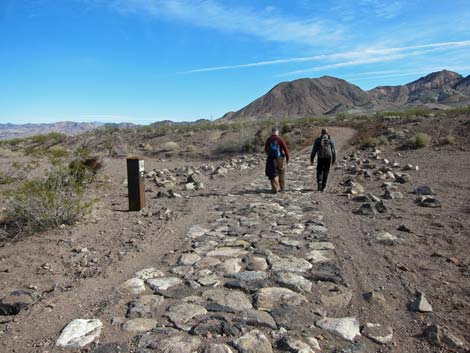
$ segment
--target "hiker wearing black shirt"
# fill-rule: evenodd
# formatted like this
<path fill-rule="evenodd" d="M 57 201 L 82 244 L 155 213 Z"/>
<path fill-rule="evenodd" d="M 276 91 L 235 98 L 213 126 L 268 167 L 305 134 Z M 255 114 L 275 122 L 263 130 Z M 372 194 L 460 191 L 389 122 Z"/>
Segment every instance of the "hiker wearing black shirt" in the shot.
<path fill-rule="evenodd" d="M 317 181 L 318 191 L 324 191 L 326 186 L 329 172 L 331 164 L 334 164 L 336 160 L 336 150 L 334 142 L 330 135 L 328 133 L 326 129 L 322 129 L 321 136 L 317 138 L 314 142 L 310 156 L 311 165 L 313 165 L 313 162 L 316 155 L 318 155 L 317 162 Z"/>
<path fill-rule="evenodd" d="M 285 191 L 285 174 L 286 166 L 289 161 L 289 152 L 285 141 L 279 136 L 279 132 L 277 128 L 272 128 L 272 135 L 265 141 L 265 151 L 267 155 L 266 166 L 265 172 L 271 183 L 272 192 L 275 193 Z"/>

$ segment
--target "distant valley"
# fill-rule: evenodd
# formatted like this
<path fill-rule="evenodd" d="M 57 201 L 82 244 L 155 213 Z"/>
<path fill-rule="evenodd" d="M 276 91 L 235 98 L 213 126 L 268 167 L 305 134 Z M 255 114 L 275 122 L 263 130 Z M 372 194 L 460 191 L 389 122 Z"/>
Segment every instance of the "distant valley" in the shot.
<path fill-rule="evenodd" d="M 16 138 L 21 138 L 41 134 L 45 134 L 53 132 L 63 133 L 69 135 L 76 135 L 81 133 L 108 125 L 100 122 L 78 122 L 64 121 L 62 122 L 35 124 L 13 124 L 9 123 L 5 124 L 0 123 L 0 140 Z M 116 124 L 109 124 L 120 128 L 135 126 L 135 125 L 128 123 L 120 123 Z"/>

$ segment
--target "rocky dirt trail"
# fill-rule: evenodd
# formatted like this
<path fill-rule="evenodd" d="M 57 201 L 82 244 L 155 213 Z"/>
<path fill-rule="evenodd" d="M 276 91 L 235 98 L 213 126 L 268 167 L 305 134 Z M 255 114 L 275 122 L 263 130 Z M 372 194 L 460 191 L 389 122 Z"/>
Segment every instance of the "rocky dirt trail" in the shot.
<path fill-rule="evenodd" d="M 384 232 L 395 219 L 382 199 L 376 199 L 359 189 L 357 174 L 364 174 L 363 160 L 355 155 L 348 157 L 333 171 L 327 193 L 314 192 L 314 168 L 308 165 L 308 150 L 291 160 L 287 172 L 288 191 L 275 195 L 269 193 L 263 168 L 247 172 L 243 178 L 219 190 L 195 194 L 188 205 L 193 211 L 183 223 L 173 225 L 172 230 L 155 238 L 161 245 L 150 247 L 133 260 L 119 264 L 121 270 L 110 271 L 108 276 L 93 280 L 69 294 L 61 294 L 50 318 L 61 322 L 42 330 L 36 319 L 44 317 L 45 303 L 28 314 L 29 320 L 21 320 L 15 335 L 26 334 L 30 338 L 26 341 L 16 338 L 23 346 L 15 345 L 15 337 L 2 335 L 7 352 L 45 352 L 76 351 L 101 353 L 128 352 L 150 353 L 233 352 L 248 353 L 293 352 L 435 352 L 442 348 L 432 347 L 427 340 L 416 337 L 429 322 L 426 317 L 432 309 L 423 295 L 416 299 L 416 314 L 407 308 L 421 281 L 403 275 L 403 259 L 393 257 L 400 247 L 408 246 L 404 240 Z M 436 326 L 437 333 L 428 332 L 429 337 L 440 344 L 442 340 L 455 351 L 463 351 L 464 342 L 450 332 Z M 331 130 L 337 141 L 340 157 L 350 154 L 345 146 L 355 131 L 337 128 Z M 73 308 L 65 316 L 53 317 L 69 302 Z M 364 202 L 363 214 L 352 213 Z M 386 163 L 375 153 L 375 164 Z M 363 202 L 358 204 L 351 198 L 360 196 Z M 356 165 L 352 181 L 351 164 Z M 161 241 L 172 236 L 172 241 Z"/>

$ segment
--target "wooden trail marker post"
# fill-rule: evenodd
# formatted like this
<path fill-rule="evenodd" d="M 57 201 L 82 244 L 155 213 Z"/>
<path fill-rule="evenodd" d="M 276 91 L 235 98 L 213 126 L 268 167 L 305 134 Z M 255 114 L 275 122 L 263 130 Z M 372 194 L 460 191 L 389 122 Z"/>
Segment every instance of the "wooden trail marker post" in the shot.
<path fill-rule="evenodd" d="M 127 159 L 127 165 L 128 187 L 129 211 L 139 211 L 145 207 L 145 175 L 144 160 L 137 157 L 131 157 Z"/>

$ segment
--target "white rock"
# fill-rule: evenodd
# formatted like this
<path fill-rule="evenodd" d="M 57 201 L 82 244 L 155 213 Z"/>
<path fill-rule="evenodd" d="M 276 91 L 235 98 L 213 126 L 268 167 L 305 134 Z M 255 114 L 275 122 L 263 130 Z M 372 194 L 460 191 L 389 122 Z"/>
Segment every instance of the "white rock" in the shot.
<path fill-rule="evenodd" d="M 221 247 L 208 252 L 206 256 L 219 257 L 217 256 L 224 257 L 240 257 L 246 255 L 247 253 L 248 252 L 243 249 L 234 247 Z"/>
<path fill-rule="evenodd" d="M 147 283 L 152 290 L 157 291 L 166 290 L 172 287 L 178 286 L 178 285 L 182 284 L 182 280 L 178 278 L 174 277 L 161 277 L 163 278 L 159 278 L 151 279 L 147 280 Z"/>
<path fill-rule="evenodd" d="M 225 274 L 229 274 L 227 275 L 238 273 L 242 269 L 241 264 L 241 260 L 237 258 L 232 258 L 234 259 L 228 259 L 222 263 L 217 266 L 217 269 Z"/>
<path fill-rule="evenodd" d="M 301 272 L 305 272 L 311 269 L 314 266 L 305 259 L 291 256 L 292 257 L 285 257 L 283 258 L 275 256 L 271 256 L 267 259 L 271 262 L 271 267 L 272 271 L 280 271 Z"/>
<path fill-rule="evenodd" d="M 145 286 L 145 282 L 142 279 L 138 278 L 132 278 L 120 284 L 119 290 L 120 292 L 124 292 L 132 294 L 139 294 L 145 291 L 146 290 Z"/>
<path fill-rule="evenodd" d="M 201 285 L 207 287 L 216 287 L 220 285 L 220 280 L 218 276 L 214 274 L 209 274 L 211 275 L 204 276 L 198 279 L 197 282 Z"/>
<path fill-rule="evenodd" d="M 321 349 L 320 345 L 317 339 L 313 337 L 308 337 L 307 340 L 310 345 L 314 350 L 318 351 L 322 350 Z"/>
<path fill-rule="evenodd" d="M 193 182 L 185 184 L 185 190 L 188 191 L 194 191 L 196 188 L 195 183 L 191 183 Z"/>
<path fill-rule="evenodd" d="M 145 281 L 145 280 L 153 278 L 162 277 L 165 275 L 163 272 L 157 269 L 152 267 L 153 268 L 149 268 L 141 270 L 135 273 L 135 276 Z"/>
<path fill-rule="evenodd" d="M 375 233 L 372 235 L 375 239 L 378 242 L 385 245 L 393 245 L 398 241 L 398 237 L 394 235 L 384 231 L 383 232 L 379 232 Z"/>
<path fill-rule="evenodd" d="M 332 255 L 332 252 L 327 250 L 313 250 L 306 255 L 307 260 L 308 260 L 313 263 L 321 263 L 330 262 L 333 260 L 329 257 Z"/>
<path fill-rule="evenodd" d="M 290 272 L 277 272 L 275 275 L 275 281 L 282 286 L 293 290 L 297 292 L 310 292 L 312 288 L 312 283 L 304 277 L 300 275 Z"/>
<path fill-rule="evenodd" d="M 272 353 L 272 348 L 271 344 L 268 339 L 261 331 L 257 330 L 253 330 L 245 334 L 233 342 L 233 344 L 240 353 Z"/>
<path fill-rule="evenodd" d="M 185 266 L 192 265 L 199 261 L 201 258 L 200 256 L 194 253 L 185 253 L 187 254 L 182 254 L 179 259 L 178 262 L 179 265 L 183 265 Z"/>
<path fill-rule="evenodd" d="M 83 347 L 92 342 L 99 337 L 101 332 L 102 326 L 102 322 L 97 319 L 92 319 L 88 320 L 84 319 L 77 319 L 70 322 L 63 330 L 56 342 L 57 346 L 68 348 L 79 348 Z"/>
<path fill-rule="evenodd" d="M 315 338 L 311 337 L 308 344 L 301 340 L 296 338 L 288 337 L 284 337 L 281 341 L 283 345 L 287 348 L 288 348 L 289 352 L 304 353 L 315 353 L 315 349 L 320 349 L 318 343 Z M 316 343 L 316 345 L 313 345 L 310 343 Z M 312 342 L 310 342 L 311 339 L 313 339 Z"/>
<path fill-rule="evenodd" d="M 316 322 L 317 326 L 323 329 L 331 332 L 332 334 L 352 342 L 356 337 L 361 336 L 359 324 L 356 318 L 352 317 L 338 318 L 330 318 L 326 317 Z"/>
<path fill-rule="evenodd" d="M 309 243 L 308 247 L 313 250 L 334 250 L 335 248 L 334 244 L 330 242 L 313 242 Z"/>
<path fill-rule="evenodd" d="M 262 288 L 256 292 L 255 297 L 255 305 L 258 310 L 266 310 L 268 311 L 282 305 L 288 305 L 295 306 L 300 305 L 308 301 L 303 295 L 286 288 L 276 287 L 268 287 L 266 288 Z"/>
<path fill-rule="evenodd" d="M 380 344 L 387 344 L 391 342 L 393 338 L 393 329 L 388 326 L 383 326 L 380 324 L 367 323 L 362 331 L 363 335 Z"/>
<path fill-rule="evenodd" d="M 130 332 L 144 332 L 149 331 L 155 328 L 157 324 L 157 321 L 152 319 L 142 318 L 136 318 L 126 321 L 123 325 L 123 330 Z"/>
<path fill-rule="evenodd" d="M 193 225 L 189 230 L 186 236 L 192 239 L 198 238 L 209 232 L 209 230 L 204 228 L 199 225 Z"/>

